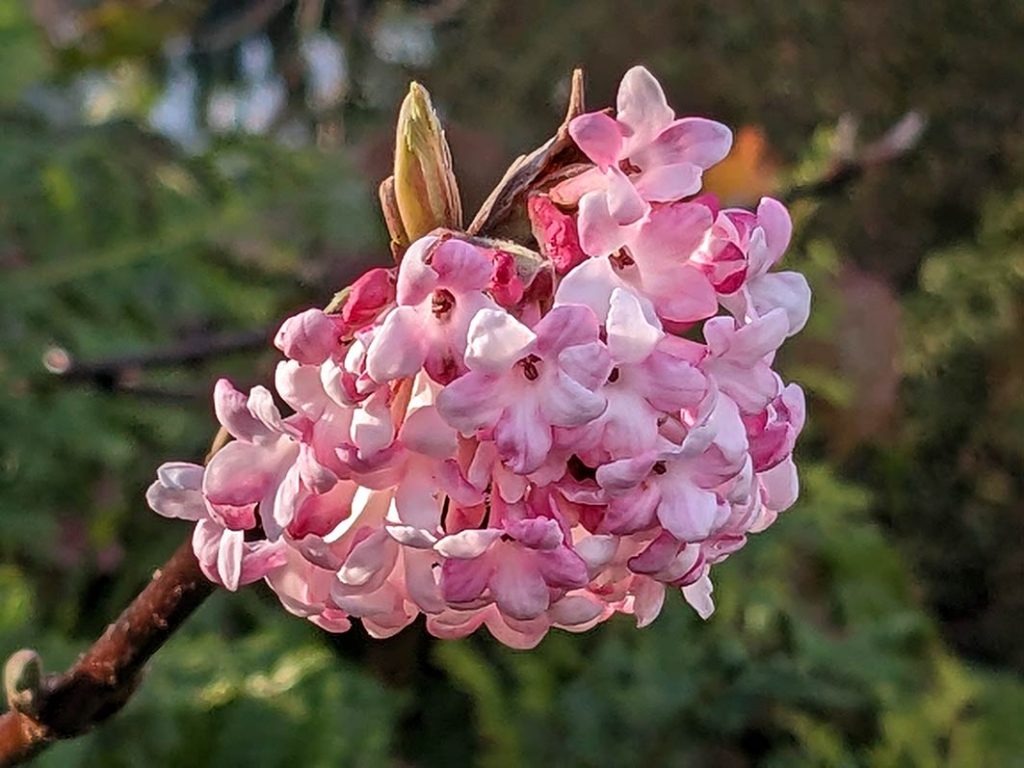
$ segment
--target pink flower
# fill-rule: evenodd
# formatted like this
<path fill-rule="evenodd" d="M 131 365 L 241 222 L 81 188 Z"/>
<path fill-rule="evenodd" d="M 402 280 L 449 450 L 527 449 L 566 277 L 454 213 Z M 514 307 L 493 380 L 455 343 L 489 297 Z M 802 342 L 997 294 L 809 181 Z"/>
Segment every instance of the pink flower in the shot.
<path fill-rule="evenodd" d="M 785 338 L 790 324 L 784 310 L 776 309 L 744 326 L 737 326 L 735 321 L 727 317 L 717 317 L 707 321 L 704 328 L 709 354 L 701 363 L 702 370 L 747 413 L 754 413 L 763 409 L 780 391 L 779 377 L 771 370 L 771 360 Z"/>
<path fill-rule="evenodd" d="M 210 461 L 203 474 L 202 489 L 212 520 L 232 530 L 245 530 L 254 527 L 257 505 L 264 511 L 261 516 L 265 529 L 273 530 L 276 526 L 273 515 L 268 513 L 274 507 L 274 500 L 283 480 L 299 455 L 299 429 L 294 419 L 284 420 L 274 404 L 270 392 L 262 387 L 255 387 L 248 397 L 234 389 L 226 379 L 220 379 L 215 386 L 214 402 L 218 420 L 235 439 L 222 448 Z"/>
<path fill-rule="evenodd" d="M 594 466 L 610 460 L 643 454 L 654 449 L 659 437 L 659 427 L 665 415 L 699 403 L 707 395 L 707 384 L 704 376 L 694 365 L 685 341 L 665 335 L 656 319 L 652 322 L 645 317 L 642 304 L 635 294 L 622 288 L 615 288 L 610 298 L 605 328 L 612 367 L 603 390 L 608 406 L 600 416 L 583 426 L 560 431 L 559 442 L 589 465 Z"/>
<path fill-rule="evenodd" d="M 650 204 L 678 201 L 700 191 L 702 172 L 724 158 L 731 147 L 732 135 L 728 128 L 716 122 L 699 118 L 676 119 L 659 84 L 647 69 L 637 66 L 626 72 L 619 89 L 617 117 L 613 118 L 602 112 L 589 113 L 575 118 L 570 125 L 570 133 L 577 144 L 598 168 L 582 176 L 571 179 L 553 192 L 557 202 L 572 198 L 574 193 L 588 189 L 579 199 L 581 245 L 590 255 L 600 255 L 617 249 L 627 242 L 629 227 L 639 221 L 650 210 Z"/>
<path fill-rule="evenodd" d="M 721 229 L 726 229 L 726 221 L 731 225 L 727 235 L 728 243 L 719 253 L 719 264 L 723 250 L 732 259 L 737 251 L 745 255 L 744 281 L 728 280 L 718 287 L 721 303 L 742 322 L 750 322 L 776 309 L 782 309 L 786 314 L 788 321 L 787 337 L 797 333 L 805 326 L 810 310 L 810 289 L 804 276 L 795 272 L 768 272 L 782 257 L 791 239 L 792 225 L 788 212 L 782 204 L 772 198 L 762 198 L 755 216 L 745 211 L 727 211 L 720 214 Z"/>
<path fill-rule="evenodd" d="M 493 254 L 494 272 L 488 287 L 488 291 L 498 304 L 507 309 L 512 309 L 522 300 L 524 293 L 524 285 L 518 273 L 515 257 L 511 253 L 501 250 L 495 250 Z"/>
<path fill-rule="evenodd" d="M 804 425 L 806 411 L 803 391 L 797 384 L 789 384 L 761 413 L 743 417 L 750 446 L 750 452 L 755 471 L 761 472 L 772 468 L 789 456 Z"/>
<path fill-rule="evenodd" d="M 532 331 L 501 310 L 481 310 L 470 325 L 465 362 L 470 371 L 450 384 L 439 394 L 438 409 L 447 422 L 469 436 L 480 430 L 491 429 L 500 455 L 513 472 L 527 475 L 540 467 L 552 446 L 552 427 L 580 426 L 599 416 L 606 406 L 605 399 L 598 391 L 611 370 L 607 349 L 599 342 L 597 319 L 589 309 L 577 305 L 553 308 Z"/>
<path fill-rule="evenodd" d="M 493 600 L 502 614 L 518 620 L 535 619 L 548 610 L 553 601 L 570 589 L 582 587 L 589 581 L 585 563 L 566 543 L 559 521 L 549 517 L 529 517 L 523 505 L 506 506 L 497 503 L 492 511 L 492 527 L 462 531 L 444 537 L 434 547 L 445 558 L 441 574 L 441 590 L 446 601 L 457 606 L 477 606 Z"/>
<path fill-rule="evenodd" d="M 396 297 L 396 279 L 395 270 L 391 269 L 376 268 L 369 270 L 352 284 L 348 296 L 341 309 L 339 315 L 344 326 L 349 333 L 353 333 L 369 325 L 384 311 L 393 305 Z"/>
<path fill-rule="evenodd" d="M 275 337 L 275 345 L 288 357 L 300 363 L 317 365 L 323 362 L 341 348 L 340 337 L 342 329 L 336 319 L 327 315 L 319 309 L 309 309 L 286 320 Z"/>
<path fill-rule="evenodd" d="M 528 201 L 528 211 L 534 236 L 538 243 L 542 254 L 551 261 L 559 274 L 565 274 L 587 258 L 580 245 L 575 217 L 560 210 L 547 195 L 538 194 L 530 197 Z"/>
<path fill-rule="evenodd" d="M 208 579 L 232 591 L 243 585 L 259 580 L 286 563 L 287 555 L 283 542 L 271 542 L 264 540 L 245 541 L 245 531 L 228 529 L 214 520 L 205 501 L 202 490 L 204 467 L 183 463 L 166 463 L 159 468 L 157 481 L 152 484 L 146 494 L 147 501 L 152 509 L 163 516 L 196 522 L 193 539 L 193 545 L 202 571 Z"/>
<path fill-rule="evenodd" d="M 669 322 L 686 324 L 713 316 L 719 307 L 715 291 L 700 264 L 691 258 L 702 243 L 713 221 L 710 209 L 701 203 L 677 203 L 658 207 L 632 231 L 621 251 L 617 240 L 604 243 L 595 257 L 583 263 L 566 276 L 559 287 L 555 301 L 559 303 L 584 303 L 602 317 L 606 312 L 611 292 L 617 287 L 629 287 L 649 301 L 660 318 Z"/>
<path fill-rule="evenodd" d="M 493 309 L 498 305 L 482 291 L 491 283 L 493 267 L 487 252 L 461 240 L 432 234 L 414 243 L 405 254 L 399 273 L 397 288 L 397 306 L 386 314 L 366 353 L 366 371 L 373 380 L 382 383 L 401 378 L 412 378 L 422 367 L 436 382 L 447 383 L 464 371 L 463 357 L 470 320 L 480 309 Z"/>

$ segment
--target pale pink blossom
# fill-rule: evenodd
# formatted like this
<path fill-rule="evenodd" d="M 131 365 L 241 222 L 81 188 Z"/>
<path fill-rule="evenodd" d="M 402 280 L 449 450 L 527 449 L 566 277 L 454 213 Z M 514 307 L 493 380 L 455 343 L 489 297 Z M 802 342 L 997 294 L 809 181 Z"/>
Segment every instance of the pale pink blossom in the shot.
<path fill-rule="evenodd" d="M 165 463 L 146 497 L 155 512 L 193 524 L 192 544 L 203 574 L 230 590 L 263 578 L 287 611 L 331 632 L 344 632 L 357 620 L 371 637 L 390 637 L 423 615 L 431 635 L 458 639 L 483 628 L 511 648 L 532 649 L 553 629 L 582 633 L 621 612 L 645 627 L 656 619 L 675 589 L 703 619 L 712 615 L 714 569 L 797 501 L 800 482 L 792 451 L 807 418 L 803 391 L 775 371 L 776 352 L 807 320 L 810 292 L 801 274 L 772 271 L 791 240 L 792 224 L 783 205 L 765 197 L 755 212 L 719 209 L 713 195 L 698 196 L 702 171 L 725 156 L 731 139 L 723 125 L 697 118 L 677 119 L 650 73 L 638 66 L 623 78 L 615 117 L 602 110 L 575 118 L 569 133 L 591 162 L 543 173 L 502 232 L 522 232 L 528 218 L 534 237 L 515 243 L 438 229 L 408 246 L 397 268 L 369 270 L 338 298 L 336 311 L 305 310 L 284 321 L 273 342 L 285 357 L 274 371 L 273 390 L 259 386 L 244 394 L 223 379 L 214 387 L 214 411 L 231 438 L 205 465 Z"/>
<path fill-rule="evenodd" d="M 556 307 L 531 330 L 504 311 L 482 310 L 471 322 L 465 359 L 469 372 L 448 385 L 438 397 L 438 409 L 447 422 L 468 436 L 482 430 L 493 430 L 493 439 L 504 462 L 517 474 L 528 474 L 539 468 L 553 445 L 552 428 L 580 426 L 598 417 L 606 407 L 605 399 L 598 391 L 607 378 L 611 367 L 606 347 L 598 341 L 598 322 L 590 309 L 576 305 Z"/>
<path fill-rule="evenodd" d="M 201 570 L 207 578 L 231 591 L 263 578 L 285 564 L 288 554 L 283 542 L 271 542 L 261 539 L 245 541 L 245 530 L 231 530 L 218 523 L 212 516 L 202 491 L 204 467 L 185 463 L 166 463 L 159 468 L 157 480 L 150 487 L 147 493 L 147 501 L 153 510 L 166 517 L 195 521 L 193 545 Z"/>
<path fill-rule="evenodd" d="M 405 254 L 398 276 L 396 306 L 385 315 L 366 352 L 366 371 L 373 380 L 381 383 L 401 378 L 411 378 L 422 368 L 438 383 L 448 383 L 465 370 L 463 360 L 469 323 L 479 310 L 497 308 L 494 301 L 483 292 L 492 280 L 493 266 L 487 251 L 456 238 L 432 235 L 419 240 Z"/>
<path fill-rule="evenodd" d="M 630 227 L 640 221 L 650 210 L 650 203 L 666 203 L 681 200 L 700 191 L 702 172 L 723 159 L 731 148 L 732 134 L 725 125 L 701 118 L 676 118 L 658 82 L 645 67 L 636 66 L 627 72 L 619 88 L 616 118 L 612 118 L 604 112 L 593 112 L 575 118 L 570 125 L 570 133 L 577 144 L 596 165 L 595 169 L 564 183 L 553 193 L 556 200 L 569 201 L 577 197 L 580 209 L 580 238 L 583 250 L 592 255 L 608 253 L 626 244 Z"/>

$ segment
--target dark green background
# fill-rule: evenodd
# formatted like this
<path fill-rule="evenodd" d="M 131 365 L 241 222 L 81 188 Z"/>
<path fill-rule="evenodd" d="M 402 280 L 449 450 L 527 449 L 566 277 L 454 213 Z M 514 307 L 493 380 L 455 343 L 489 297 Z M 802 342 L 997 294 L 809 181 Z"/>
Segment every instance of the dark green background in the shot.
<path fill-rule="evenodd" d="M 47 374 L 41 358 L 54 345 L 84 362 L 203 342 L 215 333 L 266 331 L 293 309 L 322 303 L 364 266 L 388 259 L 373 188 L 388 168 L 394 114 L 409 78 L 424 82 L 447 123 L 468 211 L 475 208 L 512 158 L 546 138 L 559 120 L 570 68 L 586 66 L 590 105 L 610 103 L 623 70 L 642 61 L 660 77 L 676 109 L 761 128 L 785 186 L 820 176 L 834 157 L 840 118 L 856 118 L 863 142 L 876 137 L 912 108 L 928 115 L 928 129 L 909 158 L 873 170 L 835 194 L 796 204 L 797 236 L 787 262 L 807 273 L 816 291 L 812 322 L 785 350 L 780 368 L 809 391 L 811 420 L 797 452 L 804 488 L 800 504 L 715 573 L 718 611 L 706 624 L 675 598 L 652 627 L 639 632 L 623 617 L 581 636 L 554 633 L 533 653 L 513 652 L 483 636 L 460 642 L 434 642 L 419 625 L 386 642 L 369 641 L 360 629 L 335 639 L 286 614 L 264 587 L 215 596 L 153 662 L 146 684 L 120 716 L 84 739 L 57 746 L 38 761 L 42 766 L 420 766 L 439 765 L 1024 766 L 1024 211 L 1024 5 L 1010 0 L 873 2 L 497 2 L 368 2 L 8 0 L 0 10 L 0 656 L 31 644 L 52 669 L 66 665 L 128 601 L 187 531 L 148 512 L 141 496 L 161 460 L 201 458 L 213 430 L 209 391 L 220 372 L 244 386 L 269 380 L 273 352 L 239 351 L 192 363 L 75 383 Z M 327 34 L 345 48 L 344 93 L 328 105 L 310 106 L 301 40 Z M 276 81 L 285 106 L 263 130 L 213 129 L 207 107 Z M 183 143 L 152 128 L 148 116 L 182 77 L 195 85 L 177 108 L 196 107 Z M 242 64 L 262 49 L 269 66 L 255 81 Z"/>

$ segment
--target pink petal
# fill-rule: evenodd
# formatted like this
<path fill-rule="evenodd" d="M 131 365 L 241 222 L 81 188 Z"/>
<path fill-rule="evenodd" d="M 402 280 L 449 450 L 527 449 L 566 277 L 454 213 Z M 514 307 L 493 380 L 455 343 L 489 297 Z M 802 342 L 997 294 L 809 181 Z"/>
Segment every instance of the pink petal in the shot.
<path fill-rule="evenodd" d="M 604 608 L 598 600 L 580 594 L 566 596 L 549 608 L 549 615 L 553 622 L 566 628 L 572 628 L 592 622 L 603 614 Z"/>
<path fill-rule="evenodd" d="M 714 603 L 711 596 L 713 589 L 709 576 L 704 575 L 701 579 L 682 588 L 683 595 L 687 602 L 698 614 L 703 619 L 708 619 L 714 612 Z"/>
<path fill-rule="evenodd" d="M 505 310 L 482 309 L 474 315 L 469 325 L 465 358 L 465 363 L 471 370 L 495 374 L 507 371 L 512 364 L 526 355 L 536 339 L 536 335 Z"/>
<path fill-rule="evenodd" d="M 341 610 L 329 608 L 325 608 L 322 612 L 316 615 L 309 617 L 310 621 L 324 631 L 331 633 L 343 633 L 348 631 L 351 627 L 351 622 L 347 615 Z"/>
<path fill-rule="evenodd" d="M 627 140 L 624 154 L 629 155 L 638 148 L 651 141 L 669 125 L 674 117 L 674 113 L 668 105 L 663 91 L 659 83 L 647 69 L 641 66 L 636 66 L 627 71 L 621 82 L 617 97 L 617 120 L 628 128 L 631 132 Z"/>
<path fill-rule="evenodd" d="M 356 544 L 338 572 L 337 577 L 341 584 L 351 587 L 359 587 L 369 591 L 379 586 L 393 569 L 398 553 L 398 545 L 382 527 L 375 530 Z"/>
<path fill-rule="evenodd" d="M 564 274 L 587 258 L 581 247 L 575 218 L 559 209 L 547 195 L 534 194 L 528 199 L 528 211 L 534 236 L 540 247 L 542 255 L 551 260 L 559 274 Z"/>
<path fill-rule="evenodd" d="M 393 269 L 376 268 L 366 272 L 351 285 L 349 295 L 342 308 L 340 315 L 347 328 L 352 332 L 370 324 L 386 308 L 395 302 L 396 294 L 396 275 Z"/>
<path fill-rule="evenodd" d="M 715 493 L 700 489 L 690 481 L 685 479 L 677 482 L 662 483 L 662 497 L 658 509 L 658 518 L 662 526 L 678 539 L 685 542 L 699 542 L 707 538 L 712 532 L 718 510 L 718 501 Z"/>
<path fill-rule="evenodd" d="M 657 208 L 641 226 L 631 246 L 631 251 L 640 264 L 642 269 L 686 262 L 703 241 L 714 220 L 711 210 L 701 203 L 682 202 Z"/>
<path fill-rule="evenodd" d="M 241 571 L 239 577 L 239 585 L 246 585 L 264 578 L 275 570 L 287 564 L 287 544 L 282 540 L 275 542 L 263 541 L 245 544 L 241 565 Z"/>
<path fill-rule="evenodd" d="M 560 370 L 540 401 L 540 409 L 548 423 L 555 426 L 566 427 L 574 427 L 583 425 L 597 418 L 606 409 L 606 400 L 604 396 L 588 389 Z"/>
<path fill-rule="evenodd" d="M 597 390 L 606 382 L 612 367 L 611 357 L 606 346 L 597 341 L 593 341 L 568 347 L 558 354 L 558 367 L 568 376 L 589 390 Z"/>
<path fill-rule="evenodd" d="M 411 245 L 404 255 L 398 273 L 396 287 L 396 299 L 399 305 L 416 305 L 425 300 L 438 285 L 438 274 L 428 262 L 441 242 L 437 236 L 429 235 L 419 239 Z"/>
<path fill-rule="evenodd" d="M 493 426 L 501 416 L 503 405 L 501 384 L 500 380 L 482 373 L 470 371 L 446 386 L 439 394 L 437 400 L 437 410 L 448 424 L 465 434 L 469 435 L 479 429 Z"/>
<path fill-rule="evenodd" d="M 633 224 L 641 219 L 648 210 L 647 205 L 631 181 L 616 165 L 605 171 L 610 181 L 606 192 L 607 206 L 609 214 L 616 225 L 623 227 Z"/>
<path fill-rule="evenodd" d="M 668 322 L 689 323 L 712 317 L 718 311 L 718 300 L 714 289 L 706 275 L 691 262 L 672 272 L 671 289 L 665 292 L 645 274 L 644 287 L 650 295 L 659 316 Z"/>
<path fill-rule="evenodd" d="M 655 574 L 668 566 L 680 551 L 680 543 L 666 532 L 662 532 L 658 537 L 652 541 L 638 554 L 628 561 L 628 568 L 635 573 L 646 574 Z"/>
<path fill-rule="evenodd" d="M 353 411 L 352 416 L 350 435 L 353 443 L 363 455 L 373 455 L 383 450 L 393 443 L 394 429 L 386 389 L 382 389 L 372 395 L 359 407 Z"/>
<path fill-rule="evenodd" d="M 250 443 L 269 437 L 271 433 L 265 424 L 253 416 L 247 406 L 247 396 L 233 387 L 229 380 L 222 378 L 217 381 L 214 390 L 214 406 L 217 419 L 234 438 Z"/>
<path fill-rule="evenodd" d="M 403 557 L 405 569 L 405 584 L 409 597 L 417 606 L 421 610 L 427 613 L 440 613 L 446 606 L 434 569 L 436 555 L 429 551 L 417 551 L 408 549 L 403 552 Z"/>
<path fill-rule="evenodd" d="M 515 256 L 504 250 L 495 250 L 492 255 L 493 265 L 492 277 L 486 289 L 500 306 L 508 308 L 514 307 L 523 299 L 524 291 L 524 285 L 523 280 L 520 276 Z"/>
<path fill-rule="evenodd" d="M 489 251 L 454 238 L 444 242 L 435 250 L 430 266 L 437 272 L 440 285 L 450 288 L 458 292 L 479 291 L 487 287 L 492 277 L 493 267 Z"/>
<path fill-rule="evenodd" d="M 617 121 L 603 112 L 594 112 L 578 116 L 571 121 L 569 127 L 570 136 L 587 156 L 602 169 L 617 164 L 619 159 L 623 141 L 621 130 Z"/>
<path fill-rule="evenodd" d="M 462 611 L 448 610 L 439 615 L 428 616 L 426 625 L 429 633 L 435 637 L 442 639 L 456 639 L 463 638 L 473 633 L 483 624 L 486 617 L 486 610 Z"/>
<path fill-rule="evenodd" d="M 493 566 L 488 558 L 462 560 L 456 559 L 445 560 L 442 565 L 440 585 L 444 599 L 452 603 L 470 603 L 479 599 L 486 588 L 493 572 Z"/>
<path fill-rule="evenodd" d="M 536 470 L 543 464 L 552 445 L 552 438 L 550 426 L 542 415 L 537 405 L 531 397 L 508 404 L 495 426 L 494 439 L 501 457 L 510 470 L 517 474 L 526 475 Z"/>
<path fill-rule="evenodd" d="M 483 554 L 502 534 L 501 529 L 469 529 L 444 537 L 435 545 L 434 549 L 446 558 L 465 559 L 474 559 Z"/>
<path fill-rule="evenodd" d="M 319 309 L 309 309 L 287 319 L 276 334 L 274 343 L 286 356 L 301 363 L 316 365 L 320 364 L 336 351 L 340 349 L 340 330 L 335 321 Z"/>
<path fill-rule="evenodd" d="M 524 546 L 532 549 L 543 550 L 552 550 L 563 543 L 563 532 L 558 522 L 550 518 L 528 518 L 526 519 L 512 521 L 506 524 L 506 531 Z"/>
<path fill-rule="evenodd" d="M 202 519 L 197 522 L 192 535 L 192 547 L 202 572 L 211 582 L 220 585 L 222 581 L 217 569 L 217 564 L 220 553 L 221 537 L 225 529 L 210 519 Z"/>
<path fill-rule="evenodd" d="M 592 258 L 584 262 L 569 272 L 560 283 L 555 296 L 555 306 L 574 305 L 582 305 L 590 308 L 597 318 L 605 319 L 609 310 L 611 294 L 615 288 L 626 285 L 613 268 L 607 258 Z"/>
<path fill-rule="evenodd" d="M 282 400 L 299 413 L 314 421 L 320 419 L 329 402 L 320 377 L 320 370 L 317 366 L 302 365 L 294 361 L 281 361 L 275 371 L 275 387 Z M 275 424 L 274 417 L 277 419 L 275 429 L 278 433 L 295 431 L 289 430 L 273 403 L 273 398 L 265 388 L 255 387 L 250 398 L 250 411 L 268 425 Z M 254 396 L 262 389 L 258 399 Z"/>
<path fill-rule="evenodd" d="M 539 321 L 534 330 L 536 334 L 536 349 L 538 354 L 547 360 L 553 358 L 560 352 L 568 347 L 596 341 L 599 333 L 598 318 L 588 307 L 580 305 L 567 305 L 555 307 Z"/>
<path fill-rule="evenodd" d="M 782 257 L 790 242 L 792 235 L 792 221 L 788 211 L 782 203 L 774 199 L 766 197 L 760 201 L 757 211 L 757 227 L 760 231 L 758 247 L 751 245 L 750 260 L 751 264 L 750 268 L 753 275 L 763 274 Z"/>
<path fill-rule="evenodd" d="M 611 462 L 603 465 L 597 469 L 596 477 L 599 485 L 613 494 L 624 492 L 636 486 L 648 476 L 658 457 L 654 453 L 643 455 Z"/>
<path fill-rule="evenodd" d="M 151 485 L 146 494 L 147 503 L 157 513 L 169 518 L 197 521 L 207 516 L 206 505 L 201 493 L 201 486 L 204 469 L 199 465 L 177 462 L 163 464 L 157 469 L 158 480 Z"/>
<path fill-rule="evenodd" d="M 544 616 L 539 616 L 527 621 L 519 621 L 501 613 L 496 606 L 489 606 L 494 610 L 485 614 L 485 626 L 494 638 L 505 645 L 516 650 L 526 651 L 535 648 L 545 636 L 549 627 L 548 619 Z"/>
<path fill-rule="evenodd" d="M 652 202 L 673 202 L 700 192 L 702 171 L 699 166 L 686 162 L 669 165 L 659 165 L 646 170 L 633 180 L 638 194 L 645 200 Z"/>
<path fill-rule="evenodd" d="M 257 385 L 251 389 L 247 402 L 247 407 L 251 414 L 266 426 L 270 430 L 278 435 L 287 434 L 297 435 L 296 431 L 288 426 L 274 402 L 273 396 L 267 388 L 261 385 Z M 313 380 L 317 379 L 315 368 L 309 367 L 303 368 Z M 312 386 L 318 397 L 320 392 L 320 385 L 314 382 Z M 296 365 L 293 363 L 280 363 L 278 369 L 283 365 Z"/>
<path fill-rule="evenodd" d="M 353 482 L 344 481 L 338 483 L 325 494 L 310 494 L 300 502 L 288 527 L 289 534 L 299 540 L 307 535 L 324 536 L 334 529 L 352 514 L 351 505 L 357 487 Z"/>
<path fill-rule="evenodd" d="M 630 156 L 633 160 L 645 170 L 659 166 L 670 166 L 680 164 L 692 164 L 702 169 L 707 169 L 724 159 L 728 154 L 732 144 L 732 133 L 728 127 L 720 123 L 702 118 L 691 117 L 677 120 L 668 125 L 646 148 Z"/>
<path fill-rule="evenodd" d="M 424 344 L 425 340 L 423 326 L 416 311 L 412 307 L 400 306 L 390 311 L 368 347 L 366 358 L 366 371 L 375 382 L 384 383 L 397 379 L 411 377 L 423 366 L 425 358 Z"/>
<path fill-rule="evenodd" d="M 549 551 L 538 552 L 534 558 L 538 570 L 548 585 L 566 589 L 580 588 L 584 586 L 590 581 L 586 565 L 582 558 L 568 547 L 563 546 Z"/>
<path fill-rule="evenodd" d="M 281 455 L 274 450 L 241 442 L 231 442 L 215 454 L 207 467 L 203 481 L 203 491 L 206 498 L 225 518 L 224 523 L 235 529 L 247 529 L 256 525 L 252 506 L 261 501 L 276 481 L 281 471 Z"/>
<path fill-rule="evenodd" d="M 704 327 L 704 335 L 712 355 L 728 359 L 740 365 L 753 365 L 774 352 L 779 348 L 786 337 L 789 327 L 788 317 L 782 309 L 774 310 L 738 329 L 734 320 L 727 317 L 717 317 L 707 321 Z"/>
<path fill-rule="evenodd" d="M 784 511 L 795 503 L 799 494 L 799 482 L 796 467 L 791 456 L 765 472 L 760 472 L 757 476 L 763 490 L 765 506 L 776 512 Z"/>
<path fill-rule="evenodd" d="M 236 591 L 240 581 L 242 566 L 242 556 L 244 544 L 244 535 L 242 531 L 225 530 L 221 536 L 218 550 L 217 565 L 217 571 L 222 581 L 223 586 L 230 591 Z"/>
<path fill-rule="evenodd" d="M 651 578 L 637 576 L 634 581 L 634 586 L 632 590 L 634 598 L 633 608 L 638 628 L 642 628 L 651 624 L 659 615 L 663 607 L 665 596 L 665 589 L 664 585 Z"/>
<path fill-rule="evenodd" d="M 634 374 L 638 380 L 636 387 L 652 406 L 661 411 L 671 412 L 699 404 L 707 394 L 708 386 L 706 378 L 697 368 L 686 361 L 665 352 L 659 347 Z"/>
<path fill-rule="evenodd" d="M 645 317 L 642 305 L 634 293 L 620 288 L 615 288 L 611 294 L 609 311 L 606 322 L 608 348 L 616 364 L 640 362 L 649 356 L 664 335 L 660 326 L 650 323 Z"/>
<path fill-rule="evenodd" d="M 453 455 L 457 448 L 456 431 L 444 421 L 440 413 L 436 407 L 429 406 L 413 409 L 407 415 L 400 430 L 399 439 L 409 450 L 439 459 L 443 459 Z"/>
<path fill-rule="evenodd" d="M 604 191 L 607 187 L 608 179 L 601 169 L 595 166 L 590 166 L 585 170 L 560 182 L 548 191 L 552 201 L 559 206 L 570 207 L 577 207 L 582 197 L 589 192 Z"/>
<path fill-rule="evenodd" d="M 811 298 L 810 288 L 805 277 L 801 273 L 785 271 L 765 274 L 750 283 L 748 287 L 750 298 L 757 315 L 764 315 L 779 307 L 785 312 L 788 322 L 787 336 L 791 336 L 801 331 L 809 318 Z"/>
<path fill-rule="evenodd" d="M 496 570 L 490 580 L 491 592 L 500 611 L 515 619 L 527 620 L 535 618 L 545 612 L 549 605 L 549 589 L 542 575 L 524 555 L 504 557 L 496 563 Z"/>
<path fill-rule="evenodd" d="M 575 542 L 573 546 L 577 554 L 583 559 L 591 573 L 595 573 L 610 562 L 618 549 L 618 541 L 616 537 L 607 535 L 589 535 Z"/>
<path fill-rule="evenodd" d="M 591 256 L 602 256 L 614 253 L 627 243 L 631 234 L 629 229 L 622 226 L 616 221 L 610 211 L 607 194 L 603 191 L 585 193 L 579 202 L 578 227 L 581 247 L 585 253 Z"/>

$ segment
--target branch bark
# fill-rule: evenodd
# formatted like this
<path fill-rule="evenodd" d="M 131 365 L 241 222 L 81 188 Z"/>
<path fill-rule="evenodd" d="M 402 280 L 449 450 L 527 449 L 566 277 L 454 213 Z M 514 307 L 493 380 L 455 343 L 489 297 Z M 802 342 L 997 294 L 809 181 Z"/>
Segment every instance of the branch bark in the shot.
<path fill-rule="evenodd" d="M 70 669 L 63 673 L 43 678 L 37 690 L 30 691 L 18 705 L 0 716 L 0 766 L 11 766 L 30 758 L 55 740 L 71 738 L 82 734 L 120 710 L 134 691 L 144 665 L 204 600 L 214 591 L 215 587 L 200 571 L 191 543 L 186 540 L 146 587 L 105 632 Z"/>
<path fill-rule="evenodd" d="M 851 146 L 844 147 L 837 158 L 822 176 L 806 183 L 794 186 L 778 195 L 779 199 L 788 204 L 800 199 L 819 198 L 834 194 L 862 176 L 868 169 L 889 163 L 902 157 L 916 147 L 926 126 L 926 120 L 920 112 L 912 111 L 906 114 L 880 138 L 855 152 Z M 847 143 L 852 144 L 856 137 L 855 128 L 851 128 Z"/>

